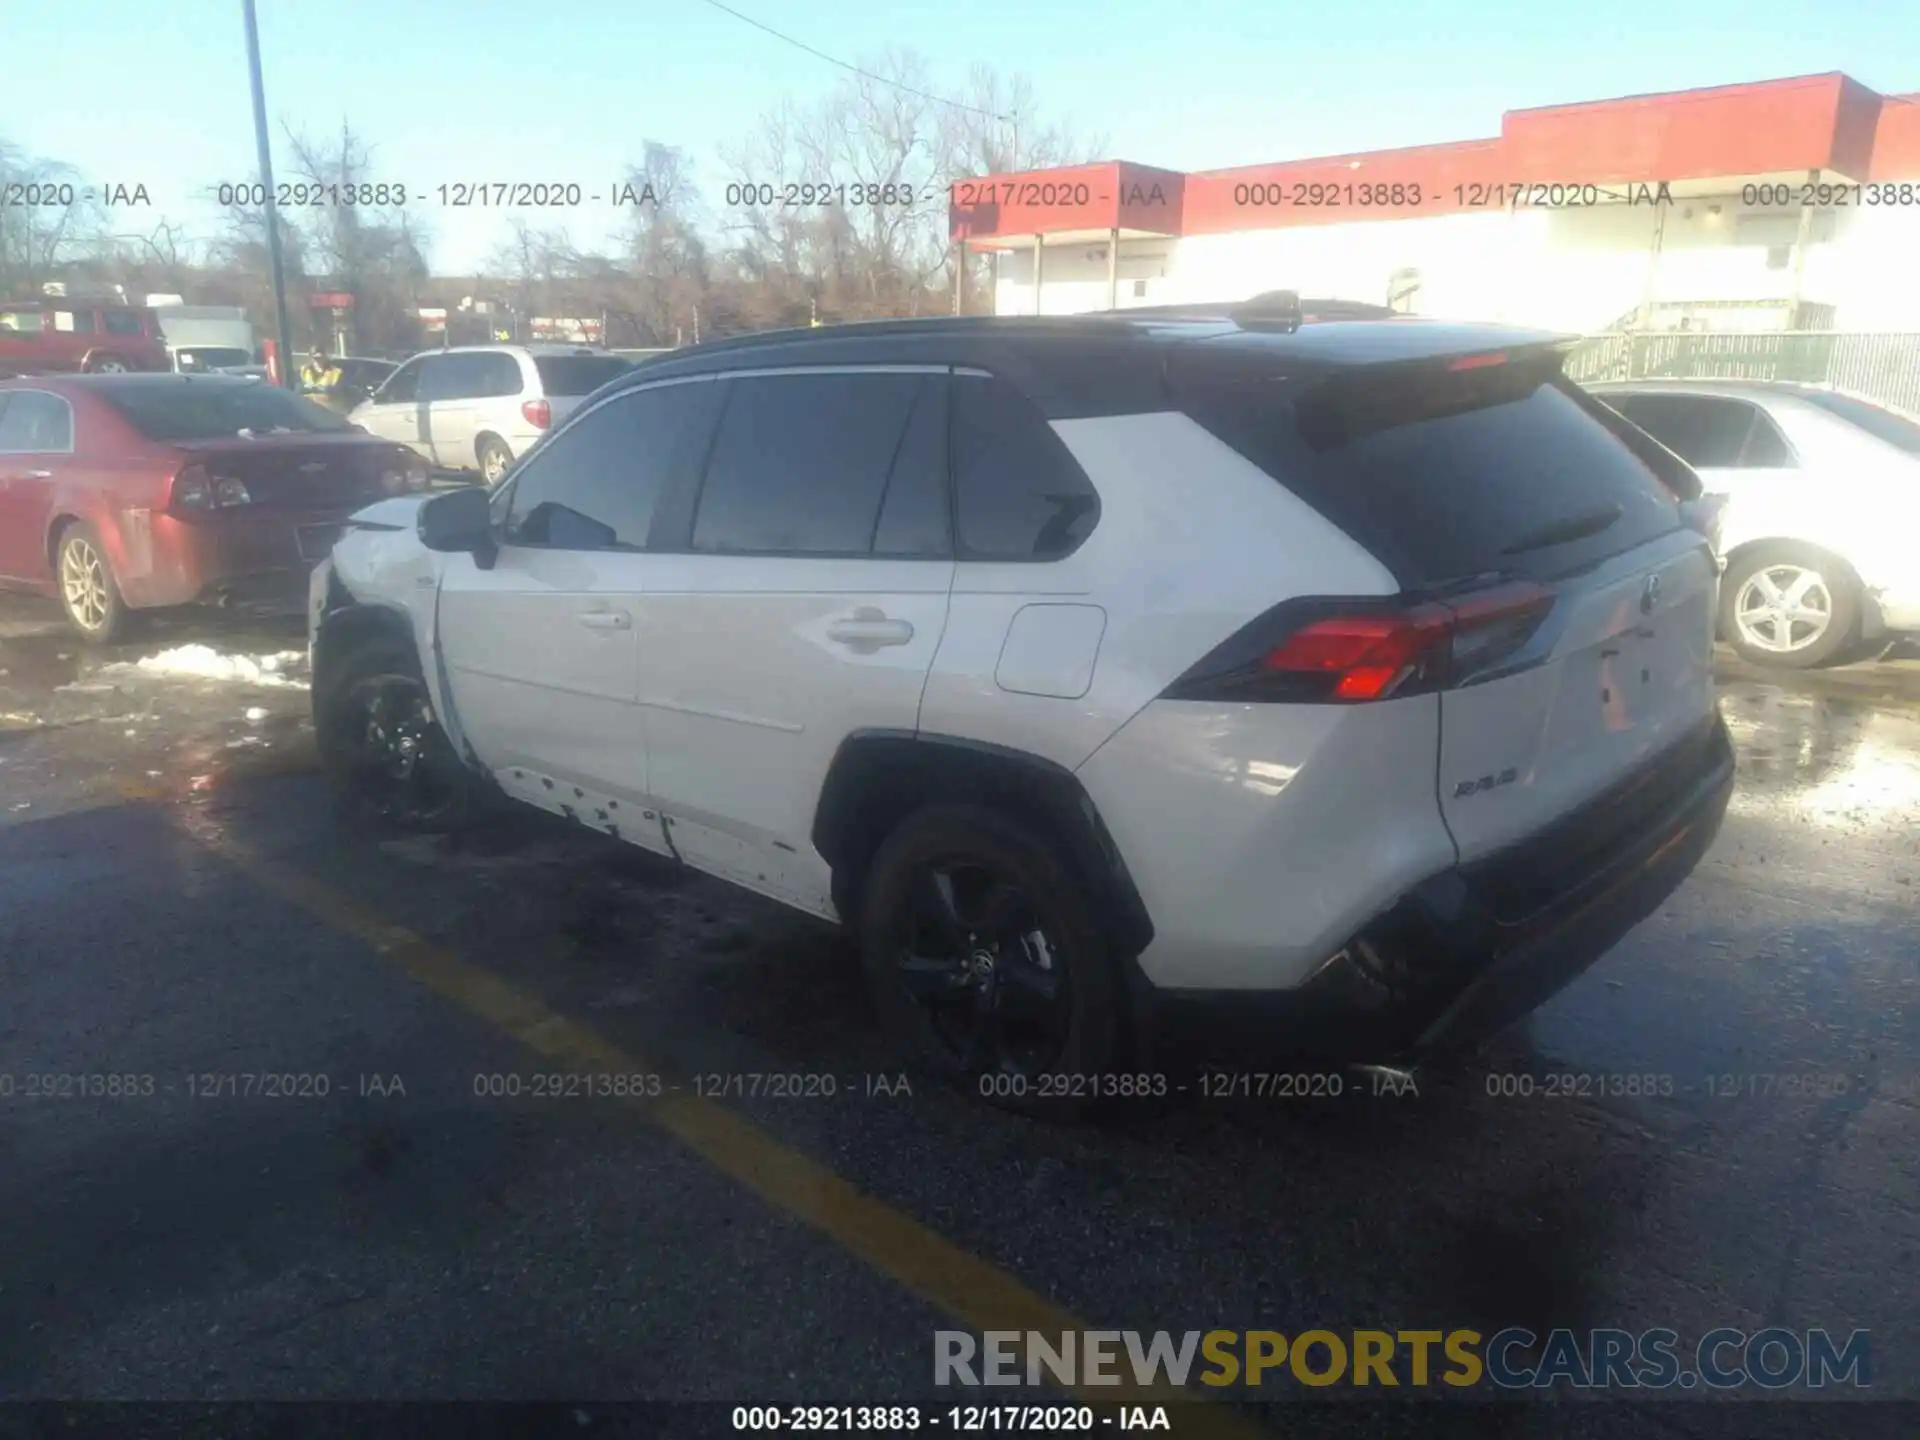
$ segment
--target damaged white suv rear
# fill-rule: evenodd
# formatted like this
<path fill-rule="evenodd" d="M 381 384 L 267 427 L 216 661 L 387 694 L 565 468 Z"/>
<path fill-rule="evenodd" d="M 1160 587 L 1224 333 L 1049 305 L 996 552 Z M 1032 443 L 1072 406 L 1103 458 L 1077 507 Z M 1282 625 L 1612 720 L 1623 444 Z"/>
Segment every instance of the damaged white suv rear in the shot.
<path fill-rule="evenodd" d="M 1209 313 L 918 321 L 763 335 L 670 353 L 600 389 L 499 487 L 374 505 L 313 577 L 315 723 L 327 767 L 364 807 L 412 825 L 449 825 L 483 794 L 520 800 L 853 929 L 889 1036 L 920 1067 L 1014 1102 L 1081 1097 L 1171 1055 L 1303 1054 L 1398 1062 L 1481 1036 L 1533 1008 L 1602 954 L 1682 883 L 1719 829 L 1734 771 L 1710 676 L 1716 573 L 1709 543 L 1687 520 L 1699 483 L 1684 464 L 1562 378 L 1552 336 L 1406 319 L 1306 324 L 1285 304 Z"/>

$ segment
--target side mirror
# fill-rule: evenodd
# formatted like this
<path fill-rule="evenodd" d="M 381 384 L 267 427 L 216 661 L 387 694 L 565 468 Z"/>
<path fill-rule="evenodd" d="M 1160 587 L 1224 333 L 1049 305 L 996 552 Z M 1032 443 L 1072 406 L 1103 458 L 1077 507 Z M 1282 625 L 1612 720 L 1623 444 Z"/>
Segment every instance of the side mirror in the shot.
<path fill-rule="evenodd" d="M 493 557 L 496 547 L 492 531 L 490 497 L 485 490 L 475 487 L 462 487 L 437 496 L 423 504 L 417 514 L 417 533 L 423 546 L 432 551 L 448 553 L 472 553 L 483 558 L 483 563 Z"/>

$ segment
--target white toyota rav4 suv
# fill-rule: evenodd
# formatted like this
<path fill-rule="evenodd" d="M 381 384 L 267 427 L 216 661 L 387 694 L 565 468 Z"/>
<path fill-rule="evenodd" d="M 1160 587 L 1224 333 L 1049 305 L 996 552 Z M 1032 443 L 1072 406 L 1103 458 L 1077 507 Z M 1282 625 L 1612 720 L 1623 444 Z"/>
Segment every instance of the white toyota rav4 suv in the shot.
<path fill-rule="evenodd" d="M 673 352 L 601 388 L 498 488 L 389 500 L 364 511 L 312 580 L 313 705 L 322 757 L 348 794 L 389 818 L 444 826 L 483 792 L 503 793 L 854 929 L 888 1033 L 919 1066 L 1017 1100 L 1043 1094 L 1037 1077 L 1117 1077 L 1187 1045 L 1392 1061 L 1482 1035 L 1531 1009 L 1600 955 L 1682 883 L 1720 826 L 1734 770 L 1710 675 L 1716 564 L 1685 506 L 1700 490 L 1686 465 L 1562 378 L 1553 336 L 1410 320 L 1301 324 L 1297 305 L 1194 314 L 910 321 L 761 335 Z"/>

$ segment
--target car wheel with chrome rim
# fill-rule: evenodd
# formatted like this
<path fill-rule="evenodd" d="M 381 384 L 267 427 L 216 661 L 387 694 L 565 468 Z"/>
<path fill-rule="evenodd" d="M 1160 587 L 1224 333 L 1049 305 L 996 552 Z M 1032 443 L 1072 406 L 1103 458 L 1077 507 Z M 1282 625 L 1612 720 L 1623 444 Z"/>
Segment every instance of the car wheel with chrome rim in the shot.
<path fill-rule="evenodd" d="M 130 616 L 96 530 L 83 522 L 75 522 L 61 532 L 56 549 L 56 578 L 60 600 L 70 625 L 87 641 L 99 644 L 111 643 L 125 634 Z"/>
<path fill-rule="evenodd" d="M 1847 566 L 1807 545 L 1771 544 L 1756 547 L 1731 559 L 1721 586 L 1721 628 L 1725 637 L 1744 658 L 1758 665 L 1782 668 L 1808 668 L 1822 664 L 1841 652 L 1855 638 L 1860 614 L 1859 586 Z"/>

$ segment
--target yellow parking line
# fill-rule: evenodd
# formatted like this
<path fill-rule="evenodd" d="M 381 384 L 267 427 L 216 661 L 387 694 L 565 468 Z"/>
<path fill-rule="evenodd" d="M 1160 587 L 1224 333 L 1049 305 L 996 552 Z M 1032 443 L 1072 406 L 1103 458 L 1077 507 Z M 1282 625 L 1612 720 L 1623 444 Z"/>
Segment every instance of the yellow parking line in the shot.
<path fill-rule="evenodd" d="M 689 1149 L 787 1215 L 805 1221 L 847 1251 L 970 1330 L 1035 1331 L 1050 1335 L 1093 1328 L 998 1267 L 852 1185 L 827 1167 L 782 1144 L 722 1105 L 682 1091 L 630 1101 Z M 483 969 L 470 965 L 335 888 L 233 839 L 207 819 L 182 810 L 180 830 L 264 889 L 373 948 L 410 977 L 498 1027 L 544 1058 L 580 1071 L 620 1074 L 658 1073 L 643 1059 L 574 1022 Z M 1078 1389 L 1078 1399 L 1101 1404 L 1178 1404 L 1185 1407 L 1179 1431 L 1236 1440 L 1268 1433 L 1219 1405 L 1195 1404 L 1207 1397 L 1166 1385 L 1142 1387 L 1129 1383 Z M 1011 1400 L 1009 1391 L 956 1393 L 955 1401 Z"/>

